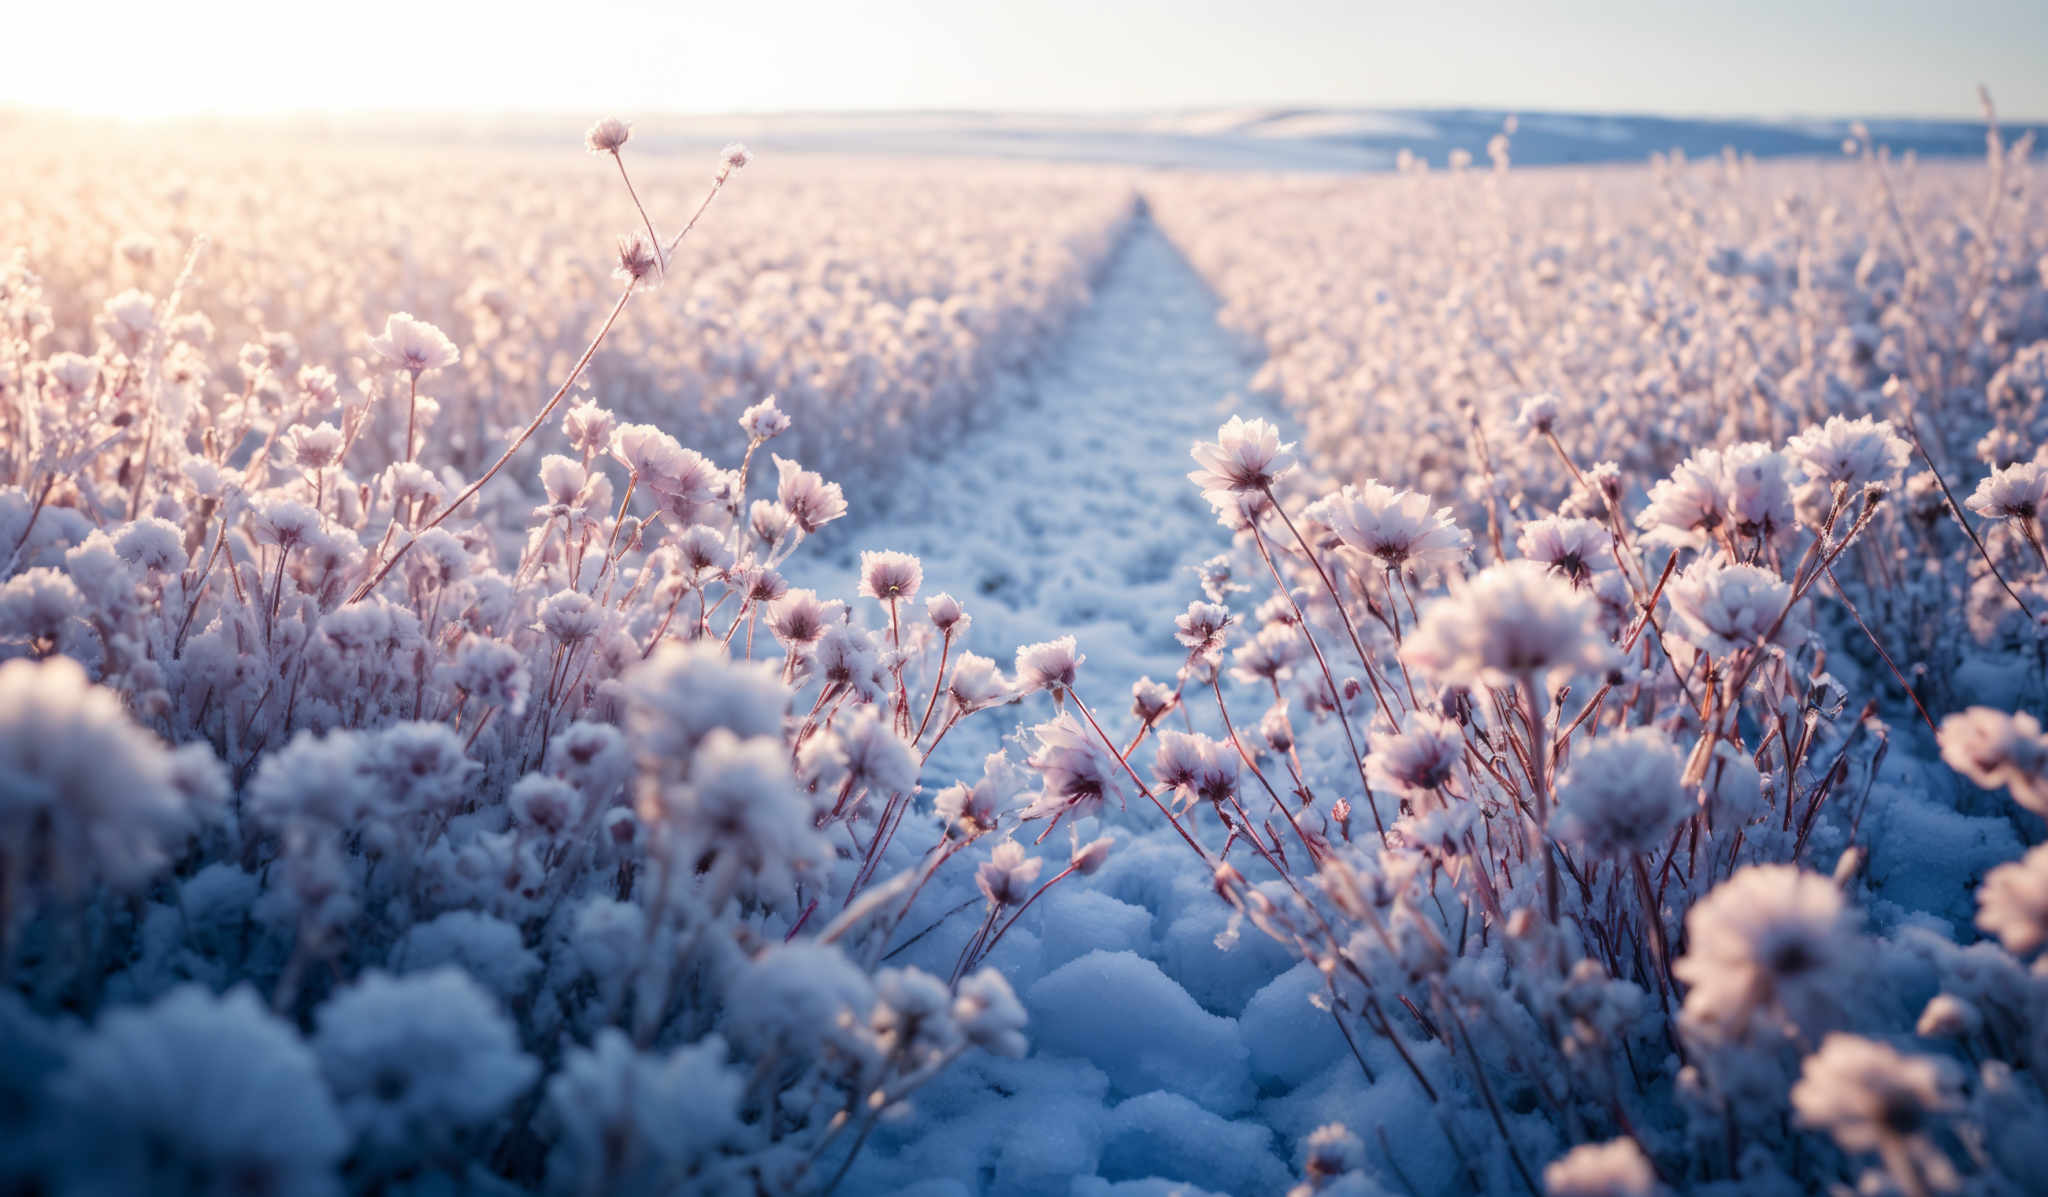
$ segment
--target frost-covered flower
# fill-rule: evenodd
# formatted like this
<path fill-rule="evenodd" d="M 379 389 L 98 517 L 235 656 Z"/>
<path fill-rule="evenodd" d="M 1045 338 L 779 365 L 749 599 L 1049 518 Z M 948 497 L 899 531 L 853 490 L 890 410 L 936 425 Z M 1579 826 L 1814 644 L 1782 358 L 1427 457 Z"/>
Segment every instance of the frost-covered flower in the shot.
<path fill-rule="evenodd" d="M 2039 519 L 2048 508 L 2048 466 L 2038 462 L 2021 462 L 1993 472 L 1979 484 L 1967 502 L 1971 510 L 1986 518 L 2005 519 L 2023 523 Z"/>
<path fill-rule="evenodd" d="M 1078 668 L 1086 658 L 1078 652 L 1075 637 L 1067 636 L 1050 641 L 1023 646 L 1017 650 L 1015 661 L 1015 681 L 1018 695 L 1026 695 L 1047 689 L 1059 698 L 1075 682 Z"/>
<path fill-rule="evenodd" d="M 1369 734 L 1367 764 L 1374 781 L 1409 790 L 1424 791 L 1441 786 L 1450 779 L 1466 748 L 1460 728 L 1454 723 L 1422 711 L 1408 716 L 1399 730 L 1375 730 Z"/>
<path fill-rule="evenodd" d="M 1232 746 L 1202 734 L 1161 730 L 1157 737 L 1154 771 L 1161 787 L 1183 789 L 1208 802 L 1221 802 L 1234 795 L 1238 788 L 1240 759 Z"/>
<path fill-rule="evenodd" d="M 864 702 L 872 701 L 890 687 L 882 665 L 880 650 L 872 637 L 861 629 L 842 622 L 834 622 L 827 625 L 816 644 L 812 657 L 817 672 L 827 683 L 849 688 Z"/>
<path fill-rule="evenodd" d="M 2027 956 L 2048 944 L 2048 844 L 2036 846 L 2020 859 L 1994 868 L 1985 877 L 1978 891 L 1977 927 L 1999 939 L 2014 955 Z"/>
<path fill-rule="evenodd" d="M 607 451 L 636 478 L 655 486 L 658 480 L 672 480 L 685 472 L 687 451 L 673 436 L 649 424 L 625 424 L 614 428 Z"/>
<path fill-rule="evenodd" d="M 1703 558 L 1684 568 L 1669 584 L 1665 593 L 1679 618 L 1679 631 L 1691 644 L 1717 657 L 1765 644 L 1791 651 L 1805 638 L 1804 614 L 1795 609 L 1787 615 L 1792 596 L 1791 585 L 1761 566 Z"/>
<path fill-rule="evenodd" d="M 1517 548 L 1523 557 L 1541 562 L 1579 588 L 1589 585 L 1593 575 L 1616 567 L 1611 534 L 1607 527 L 1593 520 L 1561 517 L 1546 517 L 1524 524 L 1517 537 Z"/>
<path fill-rule="evenodd" d="M 856 790 L 866 787 L 884 795 L 911 792 L 916 786 L 920 770 L 919 758 L 913 747 L 892 731 L 885 720 L 871 707 L 862 707 L 846 717 L 834 730 L 845 759 L 847 774 Z"/>
<path fill-rule="evenodd" d="M 1196 601 L 1191 603 L 1185 612 L 1176 617 L 1176 639 L 1193 654 L 1205 654 L 1219 647 L 1220 638 L 1233 620 L 1228 608 L 1219 603 Z"/>
<path fill-rule="evenodd" d="M 626 675 L 624 728 L 644 766 L 656 770 L 676 768 L 688 763 L 700 742 L 720 728 L 740 738 L 780 737 L 789 694 L 775 677 L 772 665 L 735 661 L 715 645 L 668 641 Z"/>
<path fill-rule="evenodd" d="M 1539 562 L 1520 560 L 1492 566 L 1423 610 L 1421 621 L 1402 651 L 1410 664 L 1435 673 L 1439 681 L 1500 685 L 1541 676 L 1556 679 L 1599 672 L 1609 666 L 1615 651 L 1600 630 L 1598 601 L 1552 573 Z"/>
<path fill-rule="evenodd" d="M 1030 896 L 1031 888 L 1042 869 L 1043 859 L 1029 856 L 1021 843 L 1007 839 L 995 846 L 989 859 L 978 867 L 976 880 L 978 888 L 988 901 L 998 906 L 1020 905 Z"/>
<path fill-rule="evenodd" d="M 860 594 L 886 603 L 897 600 L 909 600 L 916 596 L 922 581 L 921 563 L 914 555 L 891 551 L 863 551 L 860 556 L 861 568 Z"/>
<path fill-rule="evenodd" d="M 1560 413 L 1561 401 L 1555 394 L 1546 392 L 1533 395 L 1523 401 L 1515 421 L 1516 430 L 1524 435 L 1544 435 L 1552 432 Z"/>
<path fill-rule="evenodd" d="M 741 1181 L 735 1156 L 745 1137 L 740 1111 L 746 1088 L 746 1076 L 728 1064 L 726 1044 L 717 1034 L 665 1053 L 638 1051 L 626 1035 L 610 1027 L 602 1029 L 588 1048 L 571 1048 L 547 1085 L 546 1116 L 555 1133 L 546 1168 L 556 1191 L 659 1192 L 724 1192 Z"/>
<path fill-rule="evenodd" d="M 592 153 L 616 153 L 630 138 L 630 125 L 621 119 L 608 117 L 596 121 L 586 133 L 586 146 Z"/>
<path fill-rule="evenodd" d="M 962 713 L 971 712 L 1004 702 L 1016 696 L 1008 682 L 1002 676 L 994 661 L 972 653 L 964 653 L 954 667 L 947 684 L 948 697 Z"/>
<path fill-rule="evenodd" d="M 1027 763 L 1041 776 L 1041 792 L 1020 816 L 1025 820 L 1049 818 L 1055 821 L 1069 814 L 1077 818 L 1099 813 L 1106 798 L 1122 798 L 1116 779 L 1119 767 L 1072 715 L 1064 712 L 1031 729 L 1039 745 Z"/>
<path fill-rule="evenodd" d="M 2048 735 L 2030 713 L 2009 713 L 1985 707 L 1974 707 L 1944 717 L 1939 728 L 1938 741 L 1943 760 L 1974 783 L 1987 789 L 2008 788 L 2016 802 L 2040 815 L 2048 816 Z"/>
<path fill-rule="evenodd" d="M 1324 1188 L 1340 1178 L 1360 1172 L 1366 1164 L 1366 1152 L 1363 1142 L 1342 1123 L 1330 1123 L 1317 1127 L 1302 1143 L 1302 1167 L 1312 1189 Z"/>
<path fill-rule="evenodd" d="M 1545 1167 L 1543 1177 L 1546 1197 L 1652 1197 L 1661 1191 L 1652 1164 L 1635 1140 L 1624 1137 L 1601 1143 L 1580 1144 Z"/>
<path fill-rule="evenodd" d="M 330 423 L 323 422 L 313 427 L 301 425 L 294 427 L 286 438 L 286 446 L 295 464 L 303 469 L 317 471 L 333 465 L 337 462 L 344 443 L 341 431 Z"/>
<path fill-rule="evenodd" d="M 283 1197 L 327 1197 L 341 1191 L 334 1172 L 349 1142 L 313 1055 L 290 1026 L 272 1015 L 247 987 L 218 998 L 197 985 L 185 985 L 148 1006 L 113 1009 L 77 1045 L 49 1089 L 72 1139 L 55 1155 L 62 1193 L 138 1194 L 172 1191 L 195 1193 L 259 1193 Z"/>
<path fill-rule="evenodd" d="M 1206 493 L 1227 493 L 1264 490 L 1293 466 L 1292 443 L 1283 444 L 1274 425 L 1262 419 L 1246 420 L 1233 415 L 1219 430 L 1217 442 L 1198 442 L 1190 451 L 1199 468 L 1187 476 Z"/>
<path fill-rule="evenodd" d="M 1551 831 L 1561 839 L 1581 845 L 1596 856 L 1625 857 L 1651 852 L 1663 846 L 1673 830 L 1694 808 L 1681 781 L 1683 761 L 1665 732 L 1649 726 L 1599 737 L 1577 752 L 1558 790 L 1557 803 L 1551 819 Z"/>
<path fill-rule="evenodd" d="M 847 506 L 839 484 L 826 482 L 821 476 L 777 455 L 771 455 L 778 472 L 777 500 L 806 535 L 815 533 L 820 527 L 846 514 Z"/>
<path fill-rule="evenodd" d="M 942 592 L 929 597 L 926 602 L 927 617 L 942 634 L 964 634 L 970 620 L 965 614 L 958 600 L 950 594 Z"/>
<path fill-rule="evenodd" d="M 539 1068 L 519 1047 L 517 1029 L 466 973 L 445 967 L 400 977 L 371 972 L 326 1001 L 318 1011 L 312 1046 L 359 1153 L 385 1164 L 398 1163 L 449 1150 L 459 1133 L 491 1122 L 532 1082 Z"/>
<path fill-rule="evenodd" d="M 39 663 L 17 660 L 0 665 L 0 859 L 11 884 L 39 880 L 69 897 L 96 883 L 124 889 L 140 884 L 168 863 L 168 848 L 188 829 L 189 811 L 174 781 L 172 756 L 156 736 L 131 721 L 117 693 L 89 682 L 82 668 L 69 658 L 55 657 Z"/>
<path fill-rule="evenodd" d="M 1688 951 L 1673 964 L 1673 975 L 1691 987 L 1684 1002 L 1686 1020 L 1739 1031 L 1761 1004 L 1773 1004 L 1797 1022 L 1826 1013 L 1843 987 L 1851 982 L 1856 946 L 1854 924 L 1839 889 L 1827 878 L 1790 865 L 1774 864 L 1745 867 L 1693 905 L 1686 918 Z"/>
<path fill-rule="evenodd" d="M 524 712 L 530 688 L 531 676 L 524 656 L 509 643 L 473 635 L 457 649 L 448 674 L 450 683 L 474 703 L 502 709 L 506 715 L 517 717 Z"/>
<path fill-rule="evenodd" d="M 743 143 L 734 142 L 726 145 L 721 151 L 720 159 L 722 167 L 727 171 L 733 171 L 744 168 L 752 162 L 752 153 Z"/>
<path fill-rule="evenodd" d="M 1953 1062 L 1943 1057 L 1904 1054 L 1881 1042 L 1840 1032 L 1828 1034 L 1818 1051 L 1804 1060 L 1799 1081 L 1791 1088 L 1791 1104 L 1801 1125 L 1826 1131 L 1844 1151 L 1855 1153 L 1895 1149 L 1908 1150 L 1916 1168 L 1933 1170 L 1921 1183 L 1952 1174 L 1952 1166 L 1926 1136 L 1940 1117 L 1960 1107 L 1960 1075 Z"/>
<path fill-rule="evenodd" d="M 1166 713 L 1176 701 L 1173 689 L 1146 676 L 1133 683 L 1131 712 L 1143 726 L 1150 726 Z"/>
<path fill-rule="evenodd" d="M 1021 1057 L 1029 1046 L 1022 1030 L 1027 1024 L 1027 1015 L 1006 980 L 994 969 L 984 968 L 960 980 L 954 996 L 951 1015 L 968 1042 L 995 1055 Z"/>
<path fill-rule="evenodd" d="M 750 442 L 758 444 L 774 438 L 787 431 L 791 424 L 790 417 L 779 408 L 775 395 L 768 395 L 756 403 L 744 409 L 738 420 L 739 426 L 747 435 Z"/>
<path fill-rule="evenodd" d="M 657 252 L 642 235 L 635 233 L 618 236 L 616 243 L 616 255 L 617 265 L 614 274 L 622 282 L 640 282 L 655 273 L 660 264 Z"/>
<path fill-rule="evenodd" d="M 1341 543 L 1386 567 L 1422 576 L 1460 565 L 1470 553 L 1471 537 L 1455 523 L 1450 507 L 1433 508 L 1428 496 L 1416 492 L 1396 489 L 1371 480 L 1360 486 L 1347 486 L 1311 505 L 1309 518 L 1328 527 Z"/>
<path fill-rule="evenodd" d="M 604 613 L 590 596 L 574 590 L 562 590 L 542 601 L 539 608 L 538 626 L 560 645 L 573 646 L 582 643 L 598 633 L 603 627 Z"/>
<path fill-rule="evenodd" d="M 879 970 L 875 979 L 876 1002 L 868 1020 L 878 1049 L 901 1068 L 911 1071 L 939 1065 L 964 1046 L 964 1037 L 953 1017 L 953 996 L 945 983 L 916 968 Z"/>
<path fill-rule="evenodd" d="M 1866 416 L 1853 419 L 1834 414 L 1819 426 L 1811 427 L 1791 438 L 1787 447 L 1791 456 L 1808 477 L 1827 485 L 1843 484 L 1854 490 L 1873 483 L 1888 484 L 1896 480 L 1910 462 L 1910 449 L 1889 423 Z"/>
<path fill-rule="evenodd" d="M 452 341 L 438 327 L 400 311 L 388 317 L 384 332 L 370 340 L 369 345 L 373 352 L 416 378 L 424 372 L 452 365 L 460 361 L 460 353 Z"/>

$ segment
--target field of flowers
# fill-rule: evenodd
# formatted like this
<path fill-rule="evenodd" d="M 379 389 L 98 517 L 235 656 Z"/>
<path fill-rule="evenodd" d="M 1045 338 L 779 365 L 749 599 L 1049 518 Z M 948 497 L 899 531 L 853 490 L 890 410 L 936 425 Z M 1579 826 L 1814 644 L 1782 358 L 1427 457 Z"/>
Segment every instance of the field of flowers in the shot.
<path fill-rule="evenodd" d="M 1335 178 L 903 161 L 676 162 L 639 155 L 627 125 L 599 121 L 581 153 L 288 151 L 258 141 L 100 152 L 11 144 L 0 194 L 0 1190 L 33 1193 L 1297 1194 L 2031 1193 L 2048 1168 L 2048 762 L 2048 211 L 2020 141 L 1967 166 L 1896 160 L 1859 136 L 1843 161 L 1514 171 L 1506 132 L 1489 167 Z M 1114 586 L 1065 558 L 1120 561 Z M 1180 427 L 1192 457 L 1145 448 Z"/>

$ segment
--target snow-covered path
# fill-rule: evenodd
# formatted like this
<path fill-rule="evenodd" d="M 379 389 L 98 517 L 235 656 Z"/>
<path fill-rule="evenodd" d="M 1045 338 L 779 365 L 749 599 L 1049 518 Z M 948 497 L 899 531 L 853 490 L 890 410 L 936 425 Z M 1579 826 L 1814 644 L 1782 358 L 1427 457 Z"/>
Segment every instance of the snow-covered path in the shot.
<path fill-rule="evenodd" d="M 854 518 L 792 561 L 792 581 L 838 595 L 856 590 L 860 549 L 895 549 L 922 559 L 925 595 L 946 590 L 962 600 L 974 620 L 966 646 L 1008 667 L 1013 647 L 1071 633 L 1088 659 L 1082 670 L 1082 693 L 1109 711 L 1126 705 L 1129 684 L 1144 673 L 1168 683 L 1182 659 L 1170 618 L 1200 593 L 1193 567 L 1228 547 L 1229 537 L 1187 477 L 1192 442 L 1209 437 L 1231 412 L 1265 412 L 1265 404 L 1244 397 L 1252 368 L 1215 320 L 1217 304 L 1205 284 L 1150 221 L 1141 217 L 1064 344 L 1032 382 L 1035 394 L 937 459 L 914 461 L 895 490 L 901 509 Z M 986 713 L 976 743 L 987 744 L 988 724 L 1040 716 L 1036 705 Z"/>

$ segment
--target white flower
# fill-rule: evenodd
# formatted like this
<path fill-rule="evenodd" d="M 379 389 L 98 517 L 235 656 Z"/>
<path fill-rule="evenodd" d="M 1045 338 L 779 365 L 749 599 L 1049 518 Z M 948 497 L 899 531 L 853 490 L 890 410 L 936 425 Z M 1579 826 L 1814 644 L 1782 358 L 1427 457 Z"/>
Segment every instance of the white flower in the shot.
<path fill-rule="evenodd" d="M 1423 610 L 1421 622 L 1406 643 L 1402 654 L 1410 664 L 1435 673 L 1438 681 L 1465 684 L 1511 685 L 1522 679 L 1545 677 L 1555 680 L 1601 672 L 1612 663 L 1615 650 L 1600 631 L 1598 601 L 1551 572 L 1539 562 L 1520 560 L 1492 566 Z"/>
<path fill-rule="evenodd" d="M 1846 1152 L 1865 1152 L 1917 1143 L 1916 1163 L 1943 1169 L 1949 1165 L 1925 1136 L 1940 1115 L 1960 1107 L 1960 1077 L 1954 1063 L 1942 1057 L 1903 1054 L 1883 1043 L 1850 1034 L 1830 1033 L 1802 1066 L 1800 1080 L 1791 1088 L 1791 1102 L 1800 1125 L 1827 1131 Z"/>
<path fill-rule="evenodd" d="M 1515 421 L 1516 430 L 1524 435 L 1541 435 L 1551 433 L 1559 414 L 1561 404 L 1558 396 L 1546 392 L 1531 396 L 1522 403 Z"/>
<path fill-rule="evenodd" d="M 1420 791 L 1435 789 L 1449 780 L 1466 749 L 1460 728 L 1450 721 L 1421 711 L 1408 716 L 1403 727 L 1397 730 L 1375 730 L 1368 735 L 1369 751 L 1366 762 L 1375 781 L 1385 785 Z"/>
<path fill-rule="evenodd" d="M 1814 1014 L 1825 1015 L 1842 987 L 1850 983 L 1856 948 L 1853 923 L 1840 892 L 1828 878 L 1789 865 L 1773 864 L 1745 867 L 1693 905 L 1686 918 L 1688 951 L 1672 965 L 1674 976 L 1691 987 L 1684 1002 L 1684 1017 L 1691 1022 L 1740 1030 L 1760 1005 L 1774 1005 L 1798 1023 Z"/>
<path fill-rule="evenodd" d="M 460 1132 L 489 1123 L 529 1085 L 539 1069 L 520 1049 L 516 1028 L 466 973 L 447 967 L 399 978 L 372 972 L 327 1000 L 318 1011 L 313 1048 L 359 1151 L 388 1162 L 406 1161 L 452 1149 Z"/>
<path fill-rule="evenodd" d="M 1219 429 L 1217 442 L 1198 442 L 1190 452 L 1200 468 L 1189 473 L 1188 478 L 1205 492 L 1225 493 L 1264 490 L 1293 466 L 1292 443 L 1283 444 L 1274 425 L 1262 419 L 1248 421 L 1234 415 Z"/>
<path fill-rule="evenodd" d="M 532 676 L 524 657 L 511 644 L 479 636 L 473 636 L 463 641 L 448 669 L 449 682 L 480 707 L 501 708 L 505 715 L 516 717 L 525 711 Z"/>
<path fill-rule="evenodd" d="M 630 128 L 628 123 L 617 118 L 602 118 L 594 123 L 586 133 L 586 147 L 593 153 L 615 153 L 629 140 Z"/>
<path fill-rule="evenodd" d="M 735 662 L 714 644 L 669 642 L 624 676 L 626 704 L 622 725 L 645 767 L 671 770 L 687 763 L 701 741 L 719 728 L 741 738 L 780 737 L 789 695 L 768 664 Z"/>
<path fill-rule="evenodd" d="M 2017 804 L 2048 817 L 2048 734 L 2031 714 L 2002 712 L 1987 707 L 1974 707 L 1944 717 L 1939 728 L 1938 741 L 1943 760 L 1978 786 L 1989 789 L 2008 788 Z"/>
<path fill-rule="evenodd" d="M 993 660 L 971 653 L 963 653 L 954 667 L 947 684 L 948 697 L 960 712 L 969 713 L 1006 701 L 1014 696 L 1011 686 L 1003 679 Z"/>
<path fill-rule="evenodd" d="M 588 1048 L 571 1048 L 547 1085 L 546 1110 L 555 1133 L 547 1164 L 551 1187 L 558 1192 L 600 1191 L 622 1193 L 733 1191 L 741 1161 L 727 1154 L 742 1143 L 745 1132 L 739 1112 L 746 1088 L 746 1077 L 727 1064 L 725 1042 L 715 1035 L 664 1054 L 638 1051 L 626 1035 L 607 1026 Z"/>
<path fill-rule="evenodd" d="M 460 354 L 453 342 L 435 326 L 400 311 L 388 317 L 384 332 L 369 341 L 370 348 L 381 357 L 416 377 L 427 371 L 452 365 L 460 360 Z"/>
<path fill-rule="evenodd" d="M 326 1197 L 342 1191 L 333 1174 L 349 1143 L 313 1057 L 290 1026 L 270 1014 L 246 987 L 217 998 L 194 984 L 173 991 L 149 1006 L 114 1009 L 74 1048 L 67 1066 L 51 1083 L 51 1096 L 78 1138 L 55 1157 L 67 1181 L 58 1190 L 65 1193 L 151 1193 L 174 1178 L 180 1192 L 256 1192 L 282 1197 Z"/>
<path fill-rule="evenodd" d="M 928 597 L 926 604 L 927 617 L 941 633 L 963 634 L 970 621 L 963 611 L 961 604 L 954 596 L 944 592 Z"/>
<path fill-rule="evenodd" d="M 1561 839 L 1579 844 L 1595 855 L 1622 857 L 1649 853 L 1664 846 L 1674 828 L 1694 809 L 1681 780 L 1683 761 L 1666 734 L 1654 727 L 1643 727 L 1600 737 L 1577 752 L 1559 788 L 1550 830 Z"/>
<path fill-rule="evenodd" d="M 1893 483 L 1910 462 L 1910 449 L 1889 423 L 1866 416 L 1852 419 L 1836 414 L 1817 427 L 1810 428 L 1790 438 L 1787 448 L 1793 459 L 1808 477 L 1831 486 L 1839 482 L 1855 490 L 1871 483 Z"/>
<path fill-rule="evenodd" d="M 2048 944 L 2048 843 L 2035 847 L 2017 861 L 2006 863 L 1989 871 L 1978 891 L 1977 927 L 1999 939 L 2014 955 L 2027 956 Z"/>
<path fill-rule="evenodd" d="M 1041 777 L 1041 792 L 1020 816 L 1025 820 L 1051 817 L 1055 821 L 1069 813 L 1078 818 L 1099 813 L 1107 797 L 1122 798 L 1115 779 L 1120 768 L 1073 716 L 1064 712 L 1032 729 L 1040 747 L 1026 761 Z"/>
<path fill-rule="evenodd" d="M 1471 537 L 1454 523 L 1450 507 L 1433 508 L 1428 496 L 1412 491 L 1398 490 L 1370 480 L 1360 486 L 1347 486 L 1312 505 L 1306 516 L 1330 529 L 1342 544 L 1389 568 L 1416 574 L 1431 574 L 1461 564 L 1470 553 Z"/>
<path fill-rule="evenodd" d="M 847 509 L 842 490 L 837 484 L 825 482 L 821 476 L 777 455 L 771 455 L 778 472 L 778 501 L 806 535 L 814 533 L 825 524 L 845 514 Z"/>
<path fill-rule="evenodd" d="M 1168 729 L 1158 732 L 1154 771 L 1160 786 L 1188 791 L 1204 801 L 1221 802 L 1235 794 L 1238 788 L 1240 759 L 1232 746 L 1198 733 L 1185 733 Z"/>
<path fill-rule="evenodd" d="M 778 407 L 775 396 L 769 395 L 744 410 L 737 422 L 752 443 L 761 443 L 780 435 L 790 427 L 790 418 Z"/>
<path fill-rule="evenodd" d="M 1015 666 L 1016 689 L 1020 696 L 1049 689 L 1058 697 L 1075 682 L 1078 668 L 1087 658 L 1078 652 L 1075 637 L 1067 636 L 1055 640 L 1023 646 L 1016 651 Z"/>
<path fill-rule="evenodd" d="M 1027 1023 L 1027 1015 L 1006 980 L 996 970 L 984 968 L 962 979 L 958 984 L 952 1007 L 953 1017 L 967 1041 L 995 1055 L 1021 1057 L 1028 1047 L 1023 1029 Z"/>
<path fill-rule="evenodd" d="M 1542 1175 L 1546 1197 L 1651 1197 L 1660 1191 L 1653 1166 L 1633 1138 L 1619 1138 L 1602 1143 L 1581 1144 L 1546 1166 Z"/>
<path fill-rule="evenodd" d="M 1692 563 L 1671 580 L 1665 593 L 1679 618 L 1679 633 L 1693 645 L 1715 656 L 1725 656 L 1743 648 L 1767 644 L 1790 652 L 1806 637 L 1802 611 L 1785 612 L 1792 596 L 1792 587 L 1775 574 L 1756 565 L 1703 558 Z"/>
<path fill-rule="evenodd" d="M 1042 868 L 1042 858 L 1028 856 L 1023 845 L 1014 840 L 1006 839 L 995 846 L 989 859 L 978 867 L 976 880 L 978 888 L 988 901 L 999 907 L 1019 905 L 1029 898 L 1033 885 Z"/>
<path fill-rule="evenodd" d="M 878 970 L 875 981 L 876 1002 L 868 1021 L 880 1051 L 907 1072 L 941 1065 L 964 1044 L 964 1037 L 953 1016 L 953 997 L 946 984 L 916 968 Z"/>
<path fill-rule="evenodd" d="M 1523 525 L 1517 537 L 1517 548 L 1523 557 L 1543 563 L 1578 587 L 1589 585 L 1593 575 L 1616 567 L 1611 533 L 1607 527 L 1593 520 L 1552 516 L 1532 521 Z"/>
<path fill-rule="evenodd" d="M 168 863 L 167 848 L 188 830 L 189 811 L 173 779 L 173 758 L 156 736 L 131 721 L 117 693 L 89 682 L 82 668 L 69 658 L 55 657 L 38 664 L 19 659 L 0 666 L 0 864 L 13 884 L 41 881 L 70 897 L 97 883 L 124 889 L 139 885 Z"/>
<path fill-rule="evenodd" d="M 890 551 L 863 551 L 860 556 L 861 568 L 860 594 L 886 603 L 898 600 L 909 600 L 917 595 L 922 579 L 920 560 L 909 554 Z"/>
<path fill-rule="evenodd" d="M 2021 462 L 1993 472 L 1981 482 L 1967 501 L 1967 505 L 1980 516 L 2024 522 L 2039 519 L 2048 505 L 2048 467 L 2039 462 Z"/>
<path fill-rule="evenodd" d="M 752 162 L 752 154 L 744 144 L 736 142 L 727 144 L 722 150 L 720 156 L 723 169 L 727 171 L 734 171 L 745 167 Z"/>

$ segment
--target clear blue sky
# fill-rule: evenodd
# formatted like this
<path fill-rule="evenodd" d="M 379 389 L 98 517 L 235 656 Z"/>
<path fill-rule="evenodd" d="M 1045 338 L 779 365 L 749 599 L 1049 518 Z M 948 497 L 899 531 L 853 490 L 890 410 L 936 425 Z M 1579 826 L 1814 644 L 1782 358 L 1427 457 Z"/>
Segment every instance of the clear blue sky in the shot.
<path fill-rule="evenodd" d="M 630 113 L 929 108 L 1116 110 L 1286 102 L 1767 115 L 1975 115 L 1974 84 L 1985 81 L 2011 118 L 2048 118 L 2048 1 L 1576 0 L 1431 4 L 1328 0 L 634 0 L 453 4 L 432 0 L 363 0 L 331 4 L 276 0 L 106 0 L 98 4 L 26 3 L 6 21 L 16 52 L 0 77 L 0 102 L 133 115 L 413 109 Z"/>

